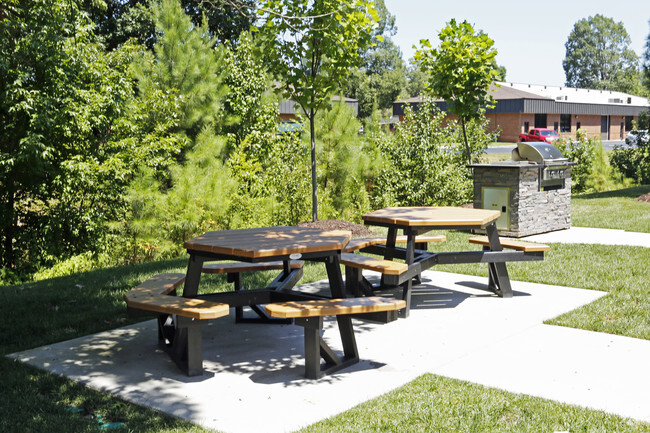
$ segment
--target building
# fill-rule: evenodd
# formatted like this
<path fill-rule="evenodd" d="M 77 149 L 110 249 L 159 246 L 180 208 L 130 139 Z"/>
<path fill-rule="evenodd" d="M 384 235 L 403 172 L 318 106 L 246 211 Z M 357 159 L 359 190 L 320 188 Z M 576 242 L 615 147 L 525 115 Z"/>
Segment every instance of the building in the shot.
<path fill-rule="evenodd" d="M 576 130 L 583 129 L 589 137 L 600 137 L 604 140 L 623 140 L 626 133 L 632 129 L 632 121 L 637 120 L 640 112 L 650 108 L 650 101 L 646 98 L 615 91 L 582 89 L 563 87 L 499 82 L 491 87 L 490 91 L 497 103 L 495 107 L 486 111 L 486 116 L 490 123 L 491 130 L 500 130 L 498 141 L 507 142 L 517 142 L 519 135 L 534 127 L 555 129 L 563 137 L 575 137 Z M 403 119 L 405 105 L 409 104 L 415 108 L 421 101 L 420 96 L 402 101 L 398 101 L 393 104 L 393 115 Z M 447 105 L 444 101 L 439 101 L 435 104 L 444 111 Z"/>
<path fill-rule="evenodd" d="M 289 100 L 284 100 L 280 102 L 280 110 L 279 117 L 280 121 L 285 122 L 293 122 L 297 121 L 297 117 L 296 112 L 301 110 L 299 105 L 295 101 Z M 355 99 L 343 97 L 343 101 L 346 102 L 353 110 L 355 115 L 359 114 L 358 113 L 358 101 Z M 341 97 L 335 95 L 331 97 L 333 102 L 341 101 Z"/>

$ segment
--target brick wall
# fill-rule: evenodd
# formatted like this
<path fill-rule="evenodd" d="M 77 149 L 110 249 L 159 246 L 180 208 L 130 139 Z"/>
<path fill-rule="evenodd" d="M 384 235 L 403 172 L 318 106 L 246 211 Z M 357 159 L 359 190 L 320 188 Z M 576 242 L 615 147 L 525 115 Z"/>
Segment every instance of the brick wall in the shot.
<path fill-rule="evenodd" d="M 499 130 L 500 132 L 497 140 L 500 142 L 519 142 L 519 134 L 525 133 L 525 122 L 529 122 L 529 129 L 534 128 L 535 117 L 534 113 L 489 113 L 485 115 L 489 122 L 489 131 L 492 132 Z M 587 133 L 587 137 L 601 137 L 601 115 L 571 115 L 571 131 L 563 133 L 559 131 L 561 123 L 560 114 L 548 114 L 546 127 L 550 129 L 554 129 L 554 123 L 558 122 L 558 132 L 561 137 L 575 139 L 578 126 Z M 608 140 L 619 140 L 625 138 L 625 116 L 610 116 L 610 128 Z M 448 119 L 455 119 L 456 115 L 449 115 Z M 403 121 L 403 116 L 399 116 L 400 121 Z"/>

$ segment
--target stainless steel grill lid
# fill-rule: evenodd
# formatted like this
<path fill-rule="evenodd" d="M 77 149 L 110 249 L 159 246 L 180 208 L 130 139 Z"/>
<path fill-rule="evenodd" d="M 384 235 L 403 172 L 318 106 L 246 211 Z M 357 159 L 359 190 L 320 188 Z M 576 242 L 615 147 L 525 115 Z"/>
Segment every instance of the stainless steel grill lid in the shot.
<path fill-rule="evenodd" d="M 554 145 L 544 142 L 520 142 L 512 152 L 512 159 L 515 161 L 531 161 L 543 164 L 562 162 L 568 161 Z"/>

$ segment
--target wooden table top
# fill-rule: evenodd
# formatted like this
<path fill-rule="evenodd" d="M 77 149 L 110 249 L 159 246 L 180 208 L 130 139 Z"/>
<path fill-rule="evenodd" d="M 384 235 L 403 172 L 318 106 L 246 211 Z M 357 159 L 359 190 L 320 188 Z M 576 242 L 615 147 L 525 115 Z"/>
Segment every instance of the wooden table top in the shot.
<path fill-rule="evenodd" d="M 500 216 L 501 212 L 497 210 L 467 208 L 455 207 L 388 207 L 363 215 L 363 218 L 366 224 L 393 225 L 411 227 L 483 227 L 494 221 Z"/>
<path fill-rule="evenodd" d="M 258 258 L 341 250 L 346 246 L 351 237 L 351 232 L 347 231 L 326 230 L 313 228 L 292 226 L 284 226 L 280 227 L 272 227 L 232 230 L 211 231 L 185 242 L 183 247 L 189 250 L 221 254 L 245 258 Z"/>

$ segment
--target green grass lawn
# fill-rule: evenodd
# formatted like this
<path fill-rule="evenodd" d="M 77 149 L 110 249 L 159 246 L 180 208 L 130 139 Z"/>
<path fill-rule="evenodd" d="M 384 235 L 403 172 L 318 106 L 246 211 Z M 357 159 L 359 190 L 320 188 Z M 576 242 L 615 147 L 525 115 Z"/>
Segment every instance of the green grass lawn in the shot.
<path fill-rule="evenodd" d="M 572 225 L 580 227 L 590 227 L 616 229 L 639 232 L 650 233 L 650 204 L 643 202 L 635 201 L 634 198 L 650 192 L 650 186 L 646 185 L 622 190 L 588 194 L 573 197 L 571 202 L 572 212 Z"/>
<path fill-rule="evenodd" d="M 425 375 L 399 389 L 310 427 L 304 431 L 519 431 L 649 432 L 650 425 L 568 405 L 487 388 L 460 381 L 429 375 Z M 149 276 L 162 272 L 183 272 L 187 262 L 181 259 L 96 271 L 16 286 L 0 287 L 2 318 L 0 322 L 0 354 L 6 354 L 122 326 L 134 321 L 127 317 L 122 294 Z M 608 295 L 588 305 L 549 321 L 554 324 L 646 339 L 650 339 L 650 252 L 647 248 L 591 245 L 554 244 L 543 262 L 511 263 L 509 270 L 512 279 L 606 291 Z M 206 431 L 191 424 L 95 391 L 65 379 L 10 360 L 2 356 L 0 360 L 1 387 L 0 400 L 0 432 L 96 432 L 101 430 L 94 417 L 101 416 L 107 421 L 126 423 L 122 431 L 145 432 L 201 432 Z M 615 192 L 577 197 L 572 201 L 574 225 L 613 228 L 649 232 L 648 219 L 650 204 L 636 202 L 632 199 L 650 190 L 647 186 Z M 447 232 L 448 242 L 434 247 L 443 250 L 478 248 L 467 244 L 468 232 Z M 488 276 L 485 265 L 450 265 L 435 269 L 468 274 Z M 273 278 L 273 272 L 245 275 L 245 284 L 256 287 L 263 286 Z M 325 278 L 323 266 L 306 265 L 304 283 Z M 222 274 L 207 277 L 207 290 L 230 289 Z M 85 408 L 83 413 L 75 413 L 71 407 Z"/>

